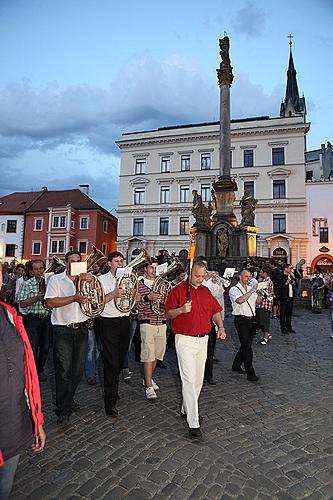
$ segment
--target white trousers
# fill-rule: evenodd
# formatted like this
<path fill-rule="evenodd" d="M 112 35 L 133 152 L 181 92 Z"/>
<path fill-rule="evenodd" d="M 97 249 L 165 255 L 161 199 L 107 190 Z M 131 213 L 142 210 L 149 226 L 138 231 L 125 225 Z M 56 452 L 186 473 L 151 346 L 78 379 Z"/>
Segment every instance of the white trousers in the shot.
<path fill-rule="evenodd" d="M 182 393 L 183 399 L 181 412 L 187 414 L 187 421 L 190 428 L 196 428 L 200 427 L 199 420 L 199 416 L 198 401 L 203 383 L 205 364 L 207 356 L 207 349 L 208 335 L 200 338 L 177 334 L 175 336 L 175 345 L 182 384 Z"/>

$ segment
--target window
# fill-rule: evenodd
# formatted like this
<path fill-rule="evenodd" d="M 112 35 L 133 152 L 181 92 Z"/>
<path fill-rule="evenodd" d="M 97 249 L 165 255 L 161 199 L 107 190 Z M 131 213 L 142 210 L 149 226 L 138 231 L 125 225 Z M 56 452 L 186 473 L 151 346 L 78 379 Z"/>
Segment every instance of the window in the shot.
<path fill-rule="evenodd" d="M 102 253 L 105 255 L 107 255 L 107 243 L 103 243 L 102 246 Z"/>
<path fill-rule="evenodd" d="M 75 229 L 75 221 L 71 221 L 71 229 Z"/>
<path fill-rule="evenodd" d="M 272 165 L 284 165 L 285 163 L 285 161 L 284 148 L 273 148 L 272 151 Z"/>
<path fill-rule="evenodd" d="M 2 223 L 1 226 L 1 231 L 4 232 L 6 227 L 5 223 Z"/>
<path fill-rule="evenodd" d="M 78 244 L 78 251 L 83 254 L 86 254 L 87 252 L 87 248 L 88 242 L 86 241 L 79 241 Z"/>
<path fill-rule="evenodd" d="M 50 253 L 58 254 L 62 254 L 66 252 L 64 252 L 65 244 L 64 240 L 51 240 L 51 249 Z"/>
<path fill-rule="evenodd" d="M 311 170 L 307 171 L 306 172 L 306 181 L 310 180 L 311 181 L 313 177 L 313 171 Z"/>
<path fill-rule="evenodd" d="M 201 155 L 201 170 L 206 170 L 211 168 L 211 154 L 209 153 L 204 153 L 202 154 Z"/>
<path fill-rule="evenodd" d="M 41 241 L 33 241 L 32 246 L 32 254 L 35 255 L 41 255 Z"/>
<path fill-rule="evenodd" d="M 328 243 L 328 227 L 320 227 L 319 230 L 319 239 L 320 243 Z"/>
<path fill-rule="evenodd" d="M 285 233 L 286 231 L 286 215 L 284 214 L 274 214 L 273 217 L 273 233 Z"/>
<path fill-rule="evenodd" d="M 180 188 L 180 201 L 181 203 L 185 203 L 189 202 L 189 199 L 190 189 L 189 185 L 181 185 Z"/>
<path fill-rule="evenodd" d="M 161 173 L 170 172 L 170 156 L 164 156 L 162 157 L 161 158 Z"/>
<path fill-rule="evenodd" d="M 108 233 L 108 228 L 109 224 L 107 220 L 104 220 L 103 223 L 103 231 L 104 233 Z"/>
<path fill-rule="evenodd" d="M 52 225 L 53 228 L 58 228 L 59 226 L 59 216 L 53 216 Z"/>
<path fill-rule="evenodd" d="M 169 229 L 169 219 L 167 218 L 160 218 L 160 235 L 168 235 Z"/>
<path fill-rule="evenodd" d="M 168 186 L 161 186 L 160 191 L 160 203 L 162 204 L 166 204 L 170 202 L 170 187 Z"/>
<path fill-rule="evenodd" d="M 5 251 L 5 257 L 15 257 L 15 253 L 16 245 L 14 244 L 6 244 Z"/>
<path fill-rule="evenodd" d="M 210 192 L 211 188 L 209 184 L 202 184 L 201 187 L 201 193 L 202 201 L 205 202 L 209 202 L 210 200 Z"/>
<path fill-rule="evenodd" d="M 190 155 L 181 155 L 181 171 L 190 171 Z"/>
<path fill-rule="evenodd" d="M 247 191 L 248 191 L 254 199 L 254 181 L 244 181 L 244 194 L 246 190 Z"/>
<path fill-rule="evenodd" d="M 136 205 L 140 205 L 144 204 L 144 200 L 145 188 L 135 188 L 134 191 L 134 204 Z"/>
<path fill-rule="evenodd" d="M 273 198 L 275 199 L 286 198 L 285 180 L 273 180 Z"/>
<path fill-rule="evenodd" d="M 87 217 L 80 217 L 80 229 L 88 229 L 89 225 L 89 218 Z"/>
<path fill-rule="evenodd" d="M 17 229 L 17 221 L 15 220 L 8 220 L 7 223 L 7 233 L 16 233 Z"/>
<path fill-rule="evenodd" d="M 143 174 L 145 173 L 146 165 L 146 159 L 136 159 L 135 168 L 135 173 L 136 175 Z"/>
<path fill-rule="evenodd" d="M 143 227 L 144 223 L 143 218 L 137 218 L 133 220 L 133 236 L 142 236 L 143 234 Z"/>
<path fill-rule="evenodd" d="M 249 150 L 244 150 L 243 155 L 243 163 L 244 167 L 253 167 L 254 165 L 254 153 L 253 149 Z"/>
<path fill-rule="evenodd" d="M 313 218 L 312 221 L 312 236 L 319 236 L 320 234 L 320 229 L 327 228 L 328 228 L 327 218 Z"/>
<path fill-rule="evenodd" d="M 189 218 L 187 217 L 181 217 L 180 220 L 180 229 L 179 231 L 180 235 L 184 235 L 189 233 Z"/>
<path fill-rule="evenodd" d="M 60 228 L 65 228 L 66 226 L 66 216 L 61 216 L 60 219 Z"/>
<path fill-rule="evenodd" d="M 43 219 L 37 219 L 37 217 L 34 221 L 34 230 L 37 231 L 41 231 L 43 226 Z"/>

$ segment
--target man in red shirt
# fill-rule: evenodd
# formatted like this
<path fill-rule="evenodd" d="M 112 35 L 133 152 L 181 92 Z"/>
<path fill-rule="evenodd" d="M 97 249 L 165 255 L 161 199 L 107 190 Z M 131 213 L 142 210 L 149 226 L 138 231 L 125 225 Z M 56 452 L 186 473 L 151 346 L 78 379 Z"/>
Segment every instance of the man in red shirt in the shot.
<path fill-rule="evenodd" d="M 208 335 L 211 329 L 211 319 L 218 327 L 217 337 L 223 339 L 227 338 L 221 315 L 221 306 L 212 295 L 208 288 L 202 285 L 206 271 L 206 263 L 199 261 L 194 263 L 190 279 L 190 301 L 187 297 L 188 281 L 182 282 L 173 289 L 169 295 L 165 305 L 166 317 L 172 319 L 172 331 L 176 334 L 175 343 L 182 386 L 183 401 L 180 415 L 187 419 L 190 437 L 197 440 L 202 437 L 199 420 L 198 402 L 203 382 L 205 365 L 207 354 L 207 347 Z"/>

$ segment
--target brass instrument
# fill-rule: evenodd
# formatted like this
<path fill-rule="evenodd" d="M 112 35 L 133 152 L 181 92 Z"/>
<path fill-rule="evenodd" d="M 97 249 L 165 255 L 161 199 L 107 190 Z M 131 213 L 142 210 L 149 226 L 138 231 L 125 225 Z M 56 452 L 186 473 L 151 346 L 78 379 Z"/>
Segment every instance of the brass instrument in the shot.
<path fill-rule="evenodd" d="M 60 265 L 65 266 L 64 262 L 58 257 L 54 256 L 51 260 L 48 267 L 46 268 L 44 272 L 44 276 L 41 277 L 39 282 L 38 285 L 39 290 L 38 291 L 44 298 L 44 296 L 46 292 L 46 285 L 45 274 L 48 273 L 54 273 L 55 271 Z M 44 308 L 49 312 L 51 312 L 51 308 L 47 307 L 46 302 L 47 301 L 43 298 L 41 302 Z"/>
<path fill-rule="evenodd" d="M 126 266 L 132 269 L 129 274 L 124 274 L 116 280 L 116 288 L 123 289 L 126 293 L 126 297 L 114 297 L 114 303 L 117 310 L 123 313 L 127 313 L 132 310 L 135 304 L 135 301 L 138 290 L 138 278 L 132 271 L 138 268 L 146 265 L 151 263 L 151 259 L 149 255 L 146 250 L 142 250 L 142 252 L 131 262 Z"/>
<path fill-rule="evenodd" d="M 159 301 L 151 301 L 151 308 L 153 312 L 159 316 L 163 316 L 165 312 L 165 303 L 170 292 L 172 287 L 171 283 L 164 279 L 169 275 L 173 273 L 178 269 L 183 268 L 181 261 L 176 257 L 174 261 L 167 267 L 166 271 L 158 276 L 155 280 L 153 285 L 152 292 L 160 294 L 161 298 Z"/>
<path fill-rule="evenodd" d="M 80 308 L 85 315 L 91 318 L 95 318 L 103 312 L 105 305 L 105 297 L 104 288 L 99 278 L 91 274 L 91 281 L 87 281 L 79 276 L 76 285 L 77 292 L 80 292 L 84 296 L 88 298 L 86 304 L 80 303 Z M 91 268 L 91 267 L 101 259 L 106 257 L 98 248 L 93 245 L 93 249 L 87 259 L 87 273 Z"/>

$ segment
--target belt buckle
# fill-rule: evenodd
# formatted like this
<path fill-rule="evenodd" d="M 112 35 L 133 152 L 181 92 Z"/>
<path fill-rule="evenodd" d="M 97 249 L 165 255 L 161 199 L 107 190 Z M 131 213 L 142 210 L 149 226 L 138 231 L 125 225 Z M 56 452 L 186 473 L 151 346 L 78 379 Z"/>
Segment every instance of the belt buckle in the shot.
<path fill-rule="evenodd" d="M 76 323 L 75 323 L 73 324 L 72 325 L 73 330 L 74 329 L 78 329 L 80 324 Z"/>

